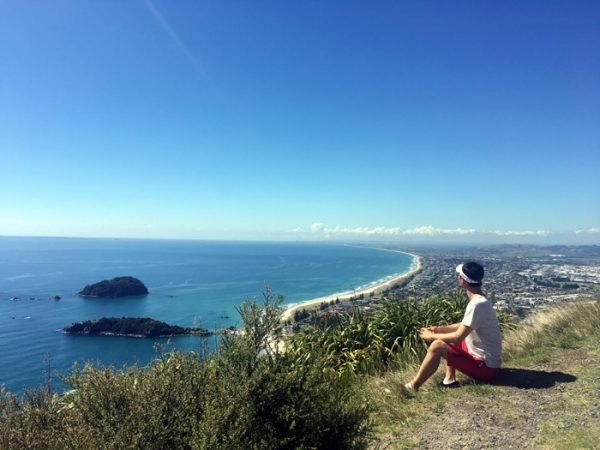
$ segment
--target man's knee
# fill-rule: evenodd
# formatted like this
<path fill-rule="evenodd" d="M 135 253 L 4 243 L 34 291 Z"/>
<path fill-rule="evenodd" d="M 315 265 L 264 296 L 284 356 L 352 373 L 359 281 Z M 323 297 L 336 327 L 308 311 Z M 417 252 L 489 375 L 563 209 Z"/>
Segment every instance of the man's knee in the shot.
<path fill-rule="evenodd" d="M 447 355 L 448 345 L 447 343 L 441 340 L 434 340 L 431 344 L 428 350 L 428 352 L 436 354 L 443 357 L 444 359 Z"/>

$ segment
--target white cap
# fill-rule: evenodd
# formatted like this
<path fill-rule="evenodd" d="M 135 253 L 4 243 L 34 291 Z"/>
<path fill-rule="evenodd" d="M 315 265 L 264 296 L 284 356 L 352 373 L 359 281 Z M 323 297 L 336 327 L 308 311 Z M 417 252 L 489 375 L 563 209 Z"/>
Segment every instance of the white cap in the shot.
<path fill-rule="evenodd" d="M 466 282 L 475 284 L 480 283 L 481 283 L 481 280 L 478 281 L 474 280 L 473 280 L 463 273 L 463 264 L 461 264 L 456 267 L 456 271 Z"/>

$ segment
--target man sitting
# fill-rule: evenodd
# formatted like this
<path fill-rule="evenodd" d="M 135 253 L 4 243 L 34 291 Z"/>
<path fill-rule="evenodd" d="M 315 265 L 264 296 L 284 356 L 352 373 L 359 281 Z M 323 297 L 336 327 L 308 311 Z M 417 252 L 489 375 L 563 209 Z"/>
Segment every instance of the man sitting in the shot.
<path fill-rule="evenodd" d="M 490 380 L 498 375 L 501 365 L 502 346 L 500 329 L 496 315 L 491 303 L 483 294 L 481 288 L 484 271 L 482 265 L 472 262 L 457 266 L 458 282 L 461 288 L 465 289 L 469 302 L 462 322 L 447 326 L 438 326 L 420 329 L 420 335 L 423 340 L 432 342 L 416 376 L 411 382 L 405 385 L 407 389 L 417 391 L 425 381 L 431 377 L 436 371 L 442 357 L 446 360 L 446 375 L 441 386 L 448 387 L 457 387 L 458 383 L 455 378 L 455 369 L 477 380 Z"/>

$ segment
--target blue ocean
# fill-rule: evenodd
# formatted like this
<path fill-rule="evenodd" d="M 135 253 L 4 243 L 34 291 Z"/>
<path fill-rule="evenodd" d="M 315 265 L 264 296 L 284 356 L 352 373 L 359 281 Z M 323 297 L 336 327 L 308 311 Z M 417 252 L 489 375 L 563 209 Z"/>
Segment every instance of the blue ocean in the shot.
<path fill-rule="evenodd" d="M 409 271 L 416 262 L 409 254 L 340 244 L 318 243 L 104 239 L 0 237 L 0 384 L 19 394 L 23 388 L 37 387 L 44 382 L 49 366 L 54 386 L 59 389 L 62 385 L 56 374 L 68 374 L 75 362 L 81 366 L 88 361 L 119 366 L 137 362 L 144 365 L 156 357 L 155 342 L 183 350 L 198 350 L 202 346 L 198 337 L 178 337 L 171 340 L 105 336 L 70 335 L 58 331 L 70 323 L 107 317 L 150 317 L 173 325 L 188 326 L 198 325 L 210 329 L 241 325 L 235 307 L 247 297 L 260 297 L 266 281 L 276 291 L 286 295 L 286 305 L 364 288 Z M 87 285 L 118 276 L 133 276 L 143 281 L 151 293 L 145 296 L 115 299 L 98 299 L 82 298 L 75 295 Z"/>

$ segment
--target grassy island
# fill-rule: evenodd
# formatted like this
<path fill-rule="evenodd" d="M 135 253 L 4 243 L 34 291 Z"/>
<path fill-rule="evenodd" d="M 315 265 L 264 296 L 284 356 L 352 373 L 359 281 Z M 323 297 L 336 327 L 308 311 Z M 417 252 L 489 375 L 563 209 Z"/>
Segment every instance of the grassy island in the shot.
<path fill-rule="evenodd" d="M 129 276 L 122 277 L 117 277 L 111 280 L 106 280 L 90 285 L 86 285 L 84 289 L 77 294 L 84 297 L 98 297 L 102 298 L 121 297 L 145 295 L 149 293 L 148 289 L 139 279 Z"/>
<path fill-rule="evenodd" d="M 176 326 L 172 326 L 160 321 L 149 318 L 107 318 L 105 317 L 98 320 L 92 320 L 74 323 L 60 330 L 64 333 L 99 335 L 107 335 L 137 337 L 165 337 L 194 335 L 199 336 L 206 336 L 214 334 L 206 329 L 195 327 L 191 328 Z"/>

